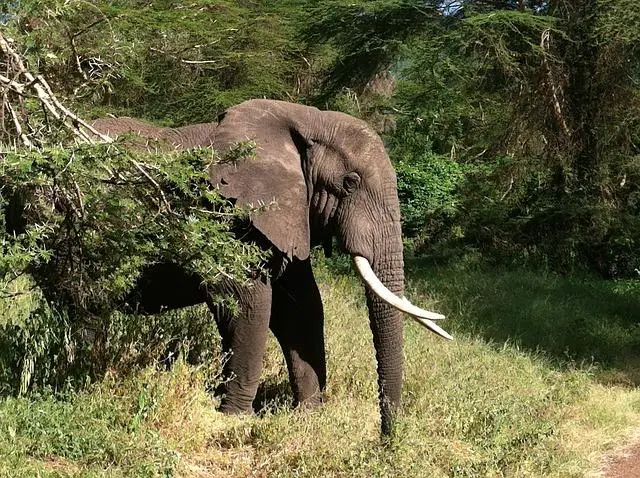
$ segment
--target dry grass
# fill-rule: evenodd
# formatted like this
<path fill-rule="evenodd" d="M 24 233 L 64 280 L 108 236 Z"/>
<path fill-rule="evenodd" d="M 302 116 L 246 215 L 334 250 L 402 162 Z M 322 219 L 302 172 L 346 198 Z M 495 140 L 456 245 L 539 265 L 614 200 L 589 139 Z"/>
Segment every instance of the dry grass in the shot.
<path fill-rule="evenodd" d="M 257 417 L 226 417 L 215 411 L 214 402 L 204 387 L 210 371 L 179 362 L 168 372 L 149 367 L 124 380 L 111 377 L 83 392 L 60 399 L 49 395 L 0 401 L 0 457 L 0 476 L 79 476 L 286 477 L 454 476 L 581 477 L 598 470 L 606 452 L 635 437 L 640 426 L 640 392 L 629 386 L 601 384 L 598 368 L 557 363 L 541 352 L 533 353 L 512 343 L 488 341 L 460 330 L 464 321 L 452 316 L 451 325 L 458 329 L 456 342 L 446 343 L 408 322 L 406 326 L 406 380 L 397 438 L 389 446 L 380 444 L 373 350 L 361 291 L 351 278 L 324 275 L 322 289 L 326 305 L 329 386 L 327 404 L 314 411 L 291 411 L 286 390 L 286 368 L 274 340 L 265 359 L 265 397 L 274 396 Z M 447 308 L 447 298 L 431 291 L 423 296 L 423 304 L 428 305 L 428 296 L 444 298 L 437 308 Z M 458 314 L 474 313 L 463 309 Z"/>

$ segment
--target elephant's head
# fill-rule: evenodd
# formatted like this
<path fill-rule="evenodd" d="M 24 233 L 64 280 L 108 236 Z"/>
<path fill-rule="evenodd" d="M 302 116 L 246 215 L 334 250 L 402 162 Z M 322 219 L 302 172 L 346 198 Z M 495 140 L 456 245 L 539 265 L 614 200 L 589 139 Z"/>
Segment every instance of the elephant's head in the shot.
<path fill-rule="evenodd" d="M 412 306 L 404 297 L 403 248 L 395 172 L 379 136 L 364 122 L 345 114 L 320 110 L 311 107 L 270 100 L 251 100 L 228 110 L 221 119 L 216 131 L 214 142 L 216 149 L 223 150 L 242 140 L 253 140 L 256 144 L 256 158 L 242 161 L 235 165 L 218 165 L 211 170 L 211 178 L 224 196 L 236 199 L 239 204 L 254 204 L 276 202 L 278 206 L 256 216 L 252 223 L 289 259 L 307 259 L 312 246 L 322 243 L 332 236 L 336 237 L 343 251 L 351 255 L 361 276 L 366 283 L 367 302 L 378 367 L 378 379 L 383 433 L 390 432 L 401 394 L 403 359 L 403 337 L 400 310 L 410 314 L 427 327 L 446 338 L 452 338 L 430 320 L 444 317 Z"/>

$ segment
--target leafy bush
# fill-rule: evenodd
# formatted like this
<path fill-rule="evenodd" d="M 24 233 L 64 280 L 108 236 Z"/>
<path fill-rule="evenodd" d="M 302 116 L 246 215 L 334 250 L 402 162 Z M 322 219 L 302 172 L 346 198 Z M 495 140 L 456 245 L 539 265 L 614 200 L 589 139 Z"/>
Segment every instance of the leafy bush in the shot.
<path fill-rule="evenodd" d="M 39 381 L 63 377 L 76 367 L 94 375 L 113 365 L 114 355 L 108 351 L 107 343 L 132 324 L 118 330 L 112 327 L 111 310 L 125 298 L 146 265 L 162 262 L 179 264 L 211 286 L 228 277 L 241 281 L 260 273 L 260 265 L 267 256 L 257 246 L 234 239 L 233 233 L 255 210 L 236 208 L 219 196 L 208 181 L 207 165 L 220 160 L 210 148 L 162 155 L 127 151 L 114 143 L 88 146 L 5 152 L 0 157 L 0 214 L 4 226 L 1 232 L 0 293 L 8 300 L 15 295 L 15 281 L 29 275 L 42 292 L 30 296 L 34 302 L 25 318 L 4 323 L 3 355 L 13 365 L 3 365 L 11 370 L 20 369 L 22 391 L 34 377 Z M 238 155 L 247 153 L 247 145 L 241 145 L 225 160 L 236 160 Z"/>
<path fill-rule="evenodd" d="M 451 221 L 456 215 L 461 202 L 459 194 L 459 188 L 464 179 L 463 166 L 447 157 L 427 153 L 410 159 L 403 159 L 395 163 L 398 181 L 398 194 L 400 199 L 404 234 L 413 237 L 418 236 L 432 239 L 442 234 L 451 225 Z"/>
<path fill-rule="evenodd" d="M 143 272 L 154 264 L 170 264 L 214 293 L 215 287 L 223 278 L 240 282 L 259 276 L 268 254 L 253 243 L 235 239 L 235 234 L 245 234 L 250 214 L 260 214 L 260 208 L 239 208 L 220 196 L 209 181 L 209 166 L 220 161 L 234 162 L 254 154 L 252 142 L 240 143 L 222 158 L 209 147 L 179 152 L 154 153 L 129 150 L 94 131 L 52 93 L 65 68 L 71 65 L 60 56 L 71 51 L 78 62 L 82 60 L 69 29 L 89 6 L 86 2 L 59 2 L 55 0 L 37 0 L 21 3 L 0 37 L 0 83 L 4 89 L 0 109 L 8 112 L 0 126 L 0 283 L 0 389 L 26 391 L 31 383 L 60 385 L 67 379 L 92 377 L 114 368 L 177 353 L 182 348 L 177 337 L 203 336 L 203 342 L 211 345 L 211 320 L 191 322 L 175 313 L 165 326 L 154 320 L 141 320 L 111 313 L 115 308 L 130 301 L 128 295 Z M 98 24 L 86 26 L 89 44 L 97 38 L 93 27 L 109 20 L 98 10 Z M 74 99 L 83 98 L 82 88 L 96 87 L 96 78 L 86 79 Z M 191 344 L 191 359 L 202 355 L 199 343 Z M 233 310 L 234 303 L 228 297 L 210 297 L 225 302 Z M 155 151 L 167 151 L 166 145 L 156 144 Z M 46 72 L 58 72 L 50 77 L 51 83 L 43 77 Z M 69 33 L 70 37 L 60 41 L 61 31 Z M 82 63 L 74 74 L 83 75 Z"/>

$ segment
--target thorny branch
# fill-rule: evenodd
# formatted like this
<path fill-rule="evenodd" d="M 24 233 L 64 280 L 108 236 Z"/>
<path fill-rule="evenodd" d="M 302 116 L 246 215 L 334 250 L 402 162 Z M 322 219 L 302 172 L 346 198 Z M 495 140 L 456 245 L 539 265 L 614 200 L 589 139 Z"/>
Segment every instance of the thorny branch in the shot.
<path fill-rule="evenodd" d="M 29 119 L 25 115 L 19 116 L 13 103 L 22 104 L 24 97 L 34 97 L 38 99 L 46 112 L 68 131 L 80 143 L 112 142 L 112 139 L 96 131 L 93 127 L 73 113 L 61 103 L 55 95 L 47 82 L 42 76 L 31 73 L 26 67 L 21 57 L 12 46 L 12 41 L 0 33 L 0 61 L 4 60 L 7 72 L 0 76 L 0 86 L 3 90 L 1 109 L 9 112 L 12 119 L 14 133 L 26 148 L 34 148 L 38 138 L 29 138 L 25 132 L 29 130 Z"/>
<path fill-rule="evenodd" d="M 0 31 L 0 65 L 6 67 L 4 74 L 0 74 L 0 111 L 8 111 L 13 127 L 12 131 L 7 131 L 6 125 L 3 130 L 13 144 L 19 142 L 26 148 L 35 148 L 42 145 L 42 139 L 32 132 L 36 129 L 29 122 L 27 115 L 18 115 L 19 110 L 16 106 L 21 105 L 25 98 L 36 98 L 41 104 L 45 113 L 44 118 L 46 126 L 50 126 L 49 122 L 51 118 L 68 131 L 77 142 L 85 144 L 93 144 L 98 142 L 111 143 L 114 139 L 102 134 L 63 105 L 53 92 L 47 81 L 41 75 L 30 72 L 27 68 L 21 56 L 16 52 L 11 39 L 7 38 Z M 142 163 L 131 160 L 133 166 L 143 177 L 157 189 L 159 196 L 159 203 L 165 206 L 167 211 L 171 211 L 170 205 L 160 184 L 151 176 Z M 78 207 L 73 210 L 80 216 L 84 216 L 84 205 L 82 193 L 78 184 L 74 181 L 75 190 L 73 191 L 78 203 Z M 69 204 L 75 203 L 71 197 L 67 197 Z"/>
<path fill-rule="evenodd" d="M 136 169 L 141 172 L 142 175 L 149 180 L 150 183 L 158 190 L 160 194 L 167 211 L 171 211 L 171 207 L 165 196 L 164 192 L 162 188 L 144 168 L 140 163 L 136 161 L 131 161 Z"/>

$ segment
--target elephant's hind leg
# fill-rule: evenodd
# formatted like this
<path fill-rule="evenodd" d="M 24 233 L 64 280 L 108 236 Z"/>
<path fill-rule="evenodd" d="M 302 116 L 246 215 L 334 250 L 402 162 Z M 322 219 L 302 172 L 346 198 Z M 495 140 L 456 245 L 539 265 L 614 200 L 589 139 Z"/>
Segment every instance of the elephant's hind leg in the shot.
<path fill-rule="evenodd" d="M 295 260 L 288 266 L 284 276 L 273 285 L 273 306 L 270 326 L 282 348 L 288 368 L 295 405 L 316 406 L 322 402 L 326 381 L 326 369 L 323 326 L 324 318 L 321 297 L 311 269 L 310 260 L 302 261 Z"/>
<path fill-rule="evenodd" d="M 225 363 L 223 373 L 224 382 L 220 390 L 223 394 L 220 409 L 224 414 L 252 413 L 252 403 L 255 397 L 259 383 L 268 330 L 271 307 L 271 287 L 259 281 L 254 281 L 252 285 L 248 287 L 234 285 L 230 286 L 231 291 L 238 301 L 240 308 L 239 313 L 234 316 L 227 312 L 223 312 L 215 305 L 209 304 L 216 318 L 222 339 L 223 351 L 229 354 Z"/>

